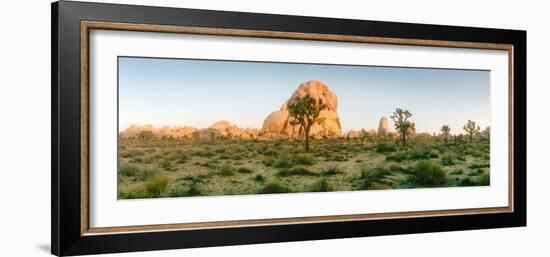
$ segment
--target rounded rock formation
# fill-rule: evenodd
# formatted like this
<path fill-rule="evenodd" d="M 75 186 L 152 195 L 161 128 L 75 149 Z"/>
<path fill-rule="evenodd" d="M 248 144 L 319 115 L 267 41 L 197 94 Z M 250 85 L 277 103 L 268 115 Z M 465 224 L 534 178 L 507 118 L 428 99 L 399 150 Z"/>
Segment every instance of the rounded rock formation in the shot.
<path fill-rule="evenodd" d="M 379 124 L 377 134 L 378 137 L 384 137 L 387 135 L 388 131 L 388 120 L 386 117 L 382 117 L 379 122 Z"/>
<path fill-rule="evenodd" d="M 273 112 L 267 116 L 260 131 L 261 137 L 268 138 L 296 138 L 303 135 L 300 130 L 300 126 L 290 124 L 291 118 L 288 109 L 288 105 L 296 99 L 305 97 L 306 95 L 312 98 L 317 102 L 322 101 L 325 107 L 320 113 L 315 122 L 311 127 L 310 134 L 311 138 L 335 138 L 341 135 L 341 128 L 338 113 L 336 112 L 337 108 L 337 97 L 333 92 L 329 90 L 328 86 L 317 80 L 313 80 L 301 84 L 298 88 L 282 106 L 279 110 Z"/>

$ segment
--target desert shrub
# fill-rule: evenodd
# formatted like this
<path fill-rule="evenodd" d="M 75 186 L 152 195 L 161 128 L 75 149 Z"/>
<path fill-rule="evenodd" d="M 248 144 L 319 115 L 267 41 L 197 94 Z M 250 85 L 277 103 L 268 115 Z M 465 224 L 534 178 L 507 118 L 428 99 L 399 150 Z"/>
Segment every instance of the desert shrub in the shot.
<path fill-rule="evenodd" d="M 218 159 L 223 160 L 231 159 L 230 158 L 230 156 L 226 154 L 221 154 L 218 158 Z"/>
<path fill-rule="evenodd" d="M 260 153 L 266 156 L 275 156 L 279 153 L 274 149 L 270 148 L 268 148 L 266 149 Z"/>
<path fill-rule="evenodd" d="M 235 174 L 235 170 L 234 169 L 231 165 L 225 164 L 217 168 L 218 174 L 222 176 L 233 176 Z"/>
<path fill-rule="evenodd" d="M 334 191 L 334 187 L 324 178 L 322 178 L 314 183 L 312 186 L 310 191 L 315 192 L 325 192 Z"/>
<path fill-rule="evenodd" d="M 368 169 L 363 169 L 359 178 L 360 183 L 359 185 L 359 189 L 365 190 L 370 188 L 374 182 L 378 181 L 382 179 L 386 176 L 390 174 L 390 171 L 387 170 L 382 167 L 374 167 L 376 168 Z"/>
<path fill-rule="evenodd" d="M 179 197 L 198 196 L 203 194 L 203 193 L 199 186 L 199 184 L 195 182 L 193 182 L 187 187 L 183 187 L 181 186 L 173 188 L 169 193 L 170 198 L 171 197 Z"/>
<path fill-rule="evenodd" d="M 173 171 L 175 170 L 175 166 L 174 168 L 171 161 L 167 159 L 166 159 L 164 160 L 160 163 L 160 168 L 161 168 L 167 171 Z"/>
<path fill-rule="evenodd" d="M 474 179 L 470 177 L 466 177 L 460 180 L 459 185 L 462 186 L 485 186 L 490 185 L 490 178 L 489 174 L 483 174 L 483 175 L 476 179 Z"/>
<path fill-rule="evenodd" d="M 280 171 L 277 174 L 277 176 L 285 177 L 290 176 L 318 176 L 318 174 L 307 169 L 302 167 L 296 167 L 298 168 L 287 169 Z"/>
<path fill-rule="evenodd" d="M 438 158 L 439 156 L 438 151 L 434 150 L 432 150 L 431 152 L 430 150 L 429 157 L 432 158 Z"/>
<path fill-rule="evenodd" d="M 311 165 L 315 164 L 315 158 L 310 154 L 297 154 L 299 155 L 295 155 L 293 159 L 294 164 L 301 165 Z"/>
<path fill-rule="evenodd" d="M 474 169 L 482 168 L 486 168 L 490 167 L 490 165 L 487 161 L 487 163 L 474 163 L 469 166 L 469 168 Z"/>
<path fill-rule="evenodd" d="M 199 183 L 192 183 L 187 190 L 187 196 L 197 196 L 202 195 L 202 192 L 198 184 Z"/>
<path fill-rule="evenodd" d="M 407 153 L 405 152 L 399 152 L 385 157 L 385 160 L 388 161 L 402 162 L 402 161 L 407 159 L 408 157 Z"/>
<path fill-rule="evenodd" d="M 427 149 L 412 149 L 407 152 L 407 159 L 414 160 L 426 159 L 430 158 L 430 151 Z"/>
<path fill-rule="evenodd" d="M 237 172 L 242 173 L 253 173 L 253 170 L 246 167 L 239 167 L 237 170 Z"/>
<path fill-rule="evenodd" d="M 179 164 L 185 163 L 189 158 L 187 154 L 183 152 L 179 151 L 177 153 L 173 155 L 172 160 Z"/>
<path fill-rule="evenodd" d="M 147 181 L 146 186 L 146 191 L 148 196 L 151 197 L 158 197 L 163 196 L 166 192 L 168 188 L 169 182 L 169 178 L 166 176 L 162 175 L 158 175 L 156 176 L 151 178 Z"/>
<path fill-rule="evenodd" d="M 218 160 L 210 160 L 203 163 L 197 162 L 195 162 L 195 165 L 202 166 L 208 168 L 217 168 L 217 165 L 221 162 Z"/>
<path fill-rule="evenodd" d="M 122 165 L 124 166 L 121 166 L 119 171 L 121 175 L 125 176 L 130 177 L 135 181 L 145 181 L 154 175 L 154 172 L 149 171 L 140 169 L 138 167 L 132 166 Z"/>
<path fill-rule="evenodd" d="M 393 162 L 390 162 L 387 166 L 388 169 L 392 171 L 402 171 L 405 169 L 398 164 Z"/>
<path fill-rule="evenodd" d="M 283 158 L 281 159 L 275 160 L 272 164 L 273 167 L 278 168 L 282 168 L 280 169 L 287 168 L 291 168 L 293 165 L 293 163 L 289 160 L 285 158 Z"/>
<path fill-rule="evenodd" d="M 134 166 L 121 166 L 119 170 L 120 174 L 126 176 L 132 177 L 136 175 L 138 173 L 142 171 L 138 168 Z"/>
<path fill-rule="evenodd" d="M 422 185 L 442 185 L 447 183 L 447 177 L 445 172 L 436 162 L 429 160 L 421 160 L 416 163 L 416 165 L 410 177 L 411 182 Z"/>
<path fill-rule="evenodd" d="M 486 186 L 490 185 L 490 175 L 488 174 L 484 174 L 477 180 L 477 184 L 481 186 Z"/>
<path fill-rule="evenodd" d="M 204 150 L 195 151 L 192 153 L 194 156 L 201 157 L 205 157 L 207 158 L 215 156 L 213 155 L 215 154 L 211 151 L 206 149 Z"/>
<path fill-rule="evenodd" d="M 220 148 L 213 151 L 216 153 L 225 153 L 226 151 L 226 149 L 222 148 Z"/>
<path fill-rule="evenodd" d="M 327 168 L 326 168 L 321 171 L 320 174 L 323 176 L 330 176 L 339 174 L 343 173 L 337 168 L 339 167 L 332 166 Z"/>
<path fill-rule="evenodd" d="M 118 198 L 121 199 L 132 199 L 147 198 L 148 196 L 146 190 L 144 186 L 141 186 L 137 188 L 119 188 L 118 194 Z"/>
<path fill-rule="evenodd" d="M 378 142 L 376 146 L 376 151 L 379 153 L 383 153 L 392 152 L 396 150 L 397 149 L 393 146 L 388 144 L 389 143 L 383 142 Z"/>
<path fill-rule="evenodd" d="M 256 174 L 258 175 L 254 176 L 253 180 L 257 182 L 264 182 L 266 180 L 264 176 L 260 174 Z"/>
<path fill-rule="evenodd" d="M 475 185 L 475 181 L 469 177 L 464 177 L 466 178 L 462 178 L 459 183 L 460 186 L 473 186 Z"/>
<path fill-rule="evenodd" d="M 291 191 L 287 188 L 288 187 L 283 186 L 278 182 L 274 181 L 273 181 L 265 184 L 258 192 L 260 194 L 264 194 L 283 193 L 287 193 Z"/>
<path fill-rule="evenodd" d="M 462 169 L 457 169 L 451 172 L 450 173 L 450 174 L 455 175 L 460 175 L 464 173 Z"/>
<path fill-rule="evenodd" d="M 445 166 L 450 166 L 455 164 L 454 161 L 454 160 L 456 156 L 452 152 L 446 151 L 448 152 L 445 152 L 441 159 L 441 164 Z"/>
<path fill-rule="evenodd" d="M 136 157 L 138 158 L 131 159 L 130 162 L 133 163 L 142 163 L 143 161 L 144 160 L 140 157 Z"/>
<path fill-rule="evenodd" d="M 334 161 L 341 162 L 346 161 L 348 160 L 345 155 L 338 155 L 336 154 L 326 159 L 328 161 Z"/>
<path fill-rule="evenodd" d="M 456 159 L 460 161 L 466 161 L 466 158 L 462 156 L 457 156 Z"/>
<path fill-rule="evenodd" d="M 137 150 L 130 150 L 132 151 L 122 152 L 120 155 L 120 157 L 125 158 L 131 158 L 140 156 L 144 156 L 144 152 Z"/>

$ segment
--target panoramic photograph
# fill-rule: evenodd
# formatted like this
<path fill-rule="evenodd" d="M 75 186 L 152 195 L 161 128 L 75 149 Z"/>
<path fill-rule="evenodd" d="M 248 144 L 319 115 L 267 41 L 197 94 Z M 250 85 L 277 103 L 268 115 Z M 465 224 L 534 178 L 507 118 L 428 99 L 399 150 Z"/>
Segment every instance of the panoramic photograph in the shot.
<path fill-rule="evenodd" d="M 484 70 L 366 66 L 357 65 L 288 63 L 133 57 L 118 57 L 118 199 L 132 199 L 317 192 L 403 189 L 412 190 L 428 188 L 490 186 L 490 124 L 491 120 L 490 71 Z"/>

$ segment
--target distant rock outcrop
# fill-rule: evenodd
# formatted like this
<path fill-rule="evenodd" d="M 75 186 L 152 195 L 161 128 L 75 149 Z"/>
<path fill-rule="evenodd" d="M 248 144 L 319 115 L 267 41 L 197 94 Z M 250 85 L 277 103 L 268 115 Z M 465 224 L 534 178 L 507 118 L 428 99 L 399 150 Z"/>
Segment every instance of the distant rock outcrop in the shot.
<path fill-rule="evenodd" d="M 377 134 L 378 137 L 384 137 L 387 135 L 388 131 L 388 120 L 386 117 L 382 117 L 379 122 L 379 124 Z"/>
<path fill-rule="evenodd" d="M 361 138 L 363 135 L 364 134 L 360 131 L 358 131 L 350 130 L 346 135 L 345 137 L 349 139 L 354 139 Z"/>
<path fill-rule="evenodd" d="M 310 132 L 310 136 L 317 139 L 324 138 L 335 138 L 341 135 L 341 129 L 339 117 L 337 111 L 337 96 L 329 90 L 328 86 L 317 80 L 313 80 L 301 84 L 298 88 L 282 106 L 278 111 L 273 112 L 267 116 L 260 131 L 260 136 L 264 138 L 296 138 L 302 135 L 299 125 L 292 125 L 290 115 L 288 109 L 288 105 L 297 98 L 302 98 L 307 95 L 317 101 L 321 100 L 327 106 L 322 111 L 311 128 Z"/>
<path fill-rule="evenodd" d="M 119 134 L 123 138 L 133 138 L 138 137 L 141 132 L 146 131 L 150 131 L 154 137 L 159 138 L 164 137 L 182 139 L 220 139 L 224 138 L 235 139 L 253 139 L 257 138 L 258 130 L 249 128 L 240 128 L 225 121 L 220 121 L 211 125 L 210 127 L 202 129 L 187 126 L 181 127 L 171 127 L 165 126 L 160 128 L 156 128 L 151 125 L 146 125 L 142 126 L 136 125 L 132 125 Z"/>
<path fill-rule="evenodd" d="M 160 137 L 183 138 L 191 138 L 197 130 L 196 128 L 187 126 L 183 127 L 172 127 L 164 126 L 160 128 L 156 128 L 151 125 L 146 125 L 142 126 L 136 125 L 132 125 L 119 134 L 123 138 L 130 138 L 137 137 L 141 132 L 148 131 L 152 132 L 152 136 L 160 138 Z"/>

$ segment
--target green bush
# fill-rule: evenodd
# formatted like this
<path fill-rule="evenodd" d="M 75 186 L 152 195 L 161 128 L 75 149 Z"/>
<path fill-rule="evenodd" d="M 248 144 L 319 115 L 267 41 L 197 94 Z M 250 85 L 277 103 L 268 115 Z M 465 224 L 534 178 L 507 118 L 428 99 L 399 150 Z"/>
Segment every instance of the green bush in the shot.
<path fill-rule="evenodd" d="M 135 181 L 145 181 L 147 180 L 154 175 L 154 172 L 139 169 L 138 167 L 132 166 L 122 165 L 124 166 L 121 166 L 119 171 L 121 175 L 126 176 L 131 178 Z"/>
<path fill-rule="evenodd" d="M 490 178 L 489 174 L 483 174 L 482 176 L 476 179 L 472 179 L 471 177 L 466 177 L 460 180 L 459 186 L 486 186 L 490 185 Z"/>
<path fill-rule="evenodd" d="M 129 158 L 141 156 L 144 156 L 144 152 L 137 150 L 130 150 L 132 151 L 128 151 L 120 153 L 120 157 L 125 158 Z"/>
<path fill-rule="evenodd" d="M 235 175 L 234 169 L 231 165 L 225 164 L 218 167 L 218 174 L 222 176 L 231 176 Z"/>
<path fill-rule="evenodd" d="M 410 178 L 414 183 L 422 185 L 442 185 L 447 183 L 447 177 L 445 171 L 435 162 L 431 160 L 421 160 L 416 163 L 415 167 L 410 177 Z"/>
<path fill-rule="evenodd" d="M 175 166 L 174 168 L 171 161 L 167 159 L 166 159 L 164 160 L 160 163 L 160 168 L 161 168 L 167 171 L 173 171 L 175 170 Z"/>
<path fill-rule="evenodd" d="M 283 170 L 278 172 L 277 175 L 278 176 L 284 177 L 291 176 L 318 176 L 318 174 L 307 169 L 302 167 L 297 167 L 299 168 L 295 168 Z"/>
<path fill-rule="evenodd" d="M 334 189 L 332 185 L 324 178 L 322 178 L 314 183 L 311 188 L 311 191 L 314 192 L 325 192 L 334 191 Z"/>
<path fill-rule="evenodd" d="M 138 168 L 134 166 L 121 166 L 119 170 L 119 172 L 120 174 L 125 176 L 132 177 L 136 175 L 138 173 L 142 171 Z"/>
<path fill-rule="evenodd" d="M 160 197 L 166 194 L 169 182 L 169 178 L 167 176 L 161 175 L 157 175 L 147 181 L 146 188 L 147 195 L 150 197 Z"/>
<path fill-rule="evenodd" d="M 382 167 L 374 167 L 376 168 L 368 169 L 363 169 L 359 178 L 360 181 L 359 188 L 363 190 L 371 188 L 373 184 L 373 182 L 379 181 L 391 173 L 387 170 Z"/>
<path fill-rule="evenodd" d="M 385 157 L 385 160 L 388 161 L 402 162 L 402 161 L 407 159 L 408 157 L 407 153 L 405 152 L 399 152 Z"/>
<path fill-rule="evenodd" d="M 281 159 L 279 159 L 273 162 L 272 166 L 276 168 L 291 168 L 293 165 L 293 163 L 289 160 L 285 158 Z"/>
<path fill-rule="evenodd" d="M 447 153 L 446 151 L 441 159 L 441 164 L 445 166 L 450 166 L 455 164 L 454 162 L 455 156 L 456 158 L 455 154 L 452 153 L 447 151 Z"/>
<path fill-rule="evenodd" d="M 395 147 L 388 144 L 384 142 L 378 142 L 376 146 L 376 151 L 379 153 L 383 153 L 392 152 L 396 150 L 396 148 Z"/>
<path fill-rule="evenodd" d="M 333 167 L 329 167 L 324 169 L 319 173 L 323 176 L 330 176 L 334 175 L 341 174 L 343 173 L 337 168 L 339 167 L 331 166 Z"/>
<path fill-rule="evenodd" d="M 407 152 L 407 159 L 413 160 L 428 159 L 430 158 L 430 151 L 427 149 L 412 149 Z"/>
<path fill-rule="evenodd" d="M 278 182 L 273 181 L 265 184 L 258 192 L 260 194 L 264 194 L 283 193 L 287 193 L 291 191 L 287 188 L 288 187 L 283 186 Z"/>
<path fill-rule="evenodd" d="M 263 175 L 259 174 L 258 174 L 254 177 L 254 181 L 259 182 L 263 182 L 265 181 L 265 177 Z"/>
<path fill-rule="evenodd" d="M 486 173 L 487 174 L 483 174 L 477 181 L 477 184 L 481 186 L 486 186 L 490 185 L 490 175 Z"/>
<path fill-rule="evenodd" d="M 237 172 L 242 173 L 253 173 L 253 170 L 250 169 L 246 167 L 239 167 L 237 170 Z"/>
<path fill-rule="evenodd" d="M 469 168 L 473 169 L 484 168 L 489 168 L 490 166 L 491 165 L 487 162 L 488 163 L 474 163 L 469 166 Z"/>
<path fill-rule="evenodd" d="M 397 164 L 398 163 L 390 162 L 387 166 L 388 169 L 392 171 L 404 171 L 404 168 Z"/>
<path fill-rule="evenodd" d="M 189 156 L 184 152 L 180 150 L 178 150 L 175 152 L 176 153 L 172 155 L 171 160 L 174 161 L 179 164 L 184 163 L 189 159 Z"/>
<path fill-rule="evenodd" d="M 297 154 L 299 155 L 295 155 L 293 159 L 294 164 L 299 165 L 311 165 L 315 164 L 315 158 L 310 154 Z"/>

